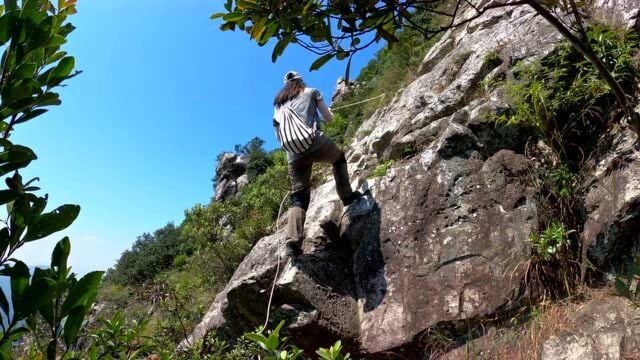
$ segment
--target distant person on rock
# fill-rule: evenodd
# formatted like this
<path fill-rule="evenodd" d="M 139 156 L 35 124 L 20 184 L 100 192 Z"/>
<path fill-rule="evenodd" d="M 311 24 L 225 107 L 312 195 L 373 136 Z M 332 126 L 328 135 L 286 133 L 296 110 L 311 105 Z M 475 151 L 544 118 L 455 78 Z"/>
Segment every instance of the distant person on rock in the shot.
<path fill-rule="evenodd" d="M 334 143 L 319 130 L 319 119 L 318 110 L 322 115 L 324 122 L 328 123 L 333 120 L 333 115 L 325 103 L 321 93 L 316 89 L 307 87 L 302 78 L 297 72 L 291 71 L 285 74 L 283 89 L 274 98 L 274 118 L 273 122 L 276 135 L 280 143 L 287 152 L 292 190 L 291 194 L 293 206 L 289 211 L 288 224 L 286 230 L 287 241 L 286 246 L 287 255 L 291 257 L 299 255 L 301 251 L 301 244 L 304 237 L 304 224 L 308 207 L 310 202 L 312 167 L 314 163 L 329 163 L 333 165 L 333 174 L 335 179 L 337 192 L 344 205 L 348 206 L 362 194 L 352 191 L 350 183 L 345 155 Z"/>

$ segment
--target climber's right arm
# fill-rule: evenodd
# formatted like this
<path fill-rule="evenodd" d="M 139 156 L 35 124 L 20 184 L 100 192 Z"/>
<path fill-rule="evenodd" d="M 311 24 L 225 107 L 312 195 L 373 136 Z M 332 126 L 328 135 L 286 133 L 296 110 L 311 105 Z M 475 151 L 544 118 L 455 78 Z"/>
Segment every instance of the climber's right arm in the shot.
<path fill-rule="evenodd" d="M 333 114 L 329 108 L 327 106 L 323 99 L 319 99 L 317 105 L 319 110 L 321 114 L 324 119 L 325 123 L 330 123 L 333 119 Z"/>

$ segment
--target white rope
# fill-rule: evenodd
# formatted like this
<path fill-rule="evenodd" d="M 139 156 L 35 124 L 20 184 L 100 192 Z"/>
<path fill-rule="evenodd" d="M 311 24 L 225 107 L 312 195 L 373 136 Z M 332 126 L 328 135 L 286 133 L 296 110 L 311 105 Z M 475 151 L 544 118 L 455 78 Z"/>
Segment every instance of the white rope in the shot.
<path fill-rule="evenodd" d="M 282 256 L 281 255 L 281 239 L 282 238 L 278 237 L 278 241 L 277 248 L 278 259 L 275 276 L 273 282 L 268 302 L 266 317 L 264 325 L 264 329 L 267 327 L 270 315 L 270 310 L 273 298 L 275 288 L 279 274 L 280 268 L 280 264 Z M 290 194 L 290 192 L 286 193 L 280 205 L 278 216 L 276 222 L 276 236 L 279 228 L 279 223 L 285 201 Z"/>
<path fill-rule="evenodd" d="M 381 94 L 381 95 L 367 99 L 350 104 L 349 104 L 335 108 L 331 108 L 332 112 L 333 111 L 349 107 L 357 105 L 380 98 L 382 98 L 387 94 L 385 93 Z"/>

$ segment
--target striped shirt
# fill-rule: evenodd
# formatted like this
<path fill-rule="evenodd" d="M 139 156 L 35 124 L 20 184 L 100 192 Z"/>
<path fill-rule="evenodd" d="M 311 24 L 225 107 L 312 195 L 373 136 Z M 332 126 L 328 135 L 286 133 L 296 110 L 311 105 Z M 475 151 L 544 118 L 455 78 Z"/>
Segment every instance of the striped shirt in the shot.
<path fill-rule="evenodd" d="M 320 118 L 318 114 L 318 103 L 322 101 L 323 97 L 318 89 L 306 87 L 296 98 L 289 100 L 286 104 L 295 111 L 310 128 L 319 129 Z M 317 140 L 324 137 L 322 133 L 318 130 L 316 130 L 316 139 L 312 145 L 305 151 L 301 153 L 292 153 L 287 151 L 288 160 L 290 163 L 316 151 L 321 147 L 322 141 Z M 278 137 L 278 124 L 275 120 L 279 107 L 274 107 L 274 124 L 276 135 Z"/>

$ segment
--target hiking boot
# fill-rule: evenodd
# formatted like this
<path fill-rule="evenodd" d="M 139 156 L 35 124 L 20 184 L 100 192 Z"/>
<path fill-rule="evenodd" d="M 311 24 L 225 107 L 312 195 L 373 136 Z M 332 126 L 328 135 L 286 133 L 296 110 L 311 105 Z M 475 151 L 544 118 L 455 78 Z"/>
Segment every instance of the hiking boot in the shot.
<path fill-rule="evenodd" d="M 288 258 L 294 258 L 302 254 L 302 252 L 301 247 L 299 243 L 294 241 L 288 241 L 285 245 L 285 253 Z"/>
<path fill-rule="evenodd" d="M 343 204 L 345 207 L 350 205 L 362 197 L 363 195 L 365 195 L 358 191 L 353 191 L 350 195 L 346 197 L 342 200 Z"/>

